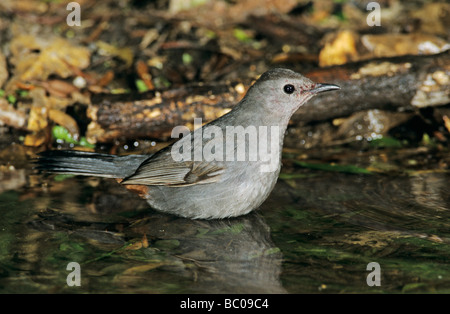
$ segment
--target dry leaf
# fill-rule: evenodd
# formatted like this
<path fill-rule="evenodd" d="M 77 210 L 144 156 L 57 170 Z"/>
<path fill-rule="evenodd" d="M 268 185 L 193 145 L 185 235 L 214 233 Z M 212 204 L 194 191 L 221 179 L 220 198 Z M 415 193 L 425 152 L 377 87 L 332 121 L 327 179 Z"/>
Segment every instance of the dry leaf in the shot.
<path fill-rule="evenodd" d="M 41 82 L 40 85 L 44 87 L 51 94 L 55 96 L 63 97 L 67 97 L 78 90 L 73 84 L 60 80 L 50 80 L 45 82 Z"/>
<path fill-rule="evenodd" d="M 49 119 L 56 123 L 57 124 L 66 128 L 69 132 L 74 140 L 78 140 L 80 132 L 79 129 L 77 122 L 69 115 L 59 110 L 51 109 L 49 111 Z"/>
<path fill-rule="evenodd" d="M 132 244 L 127 247 L 126 246 L 126 250 L 138 250 L 142 248 L 146 248 L 150 245 L 149 244 L 145 233 L 141 241 L 136 241 L 136 242 Z"/>
<path fill-rule="evenodd" d="M 123 273 L 123 275 L 135 275 L 146 272 L 148 271 L 159 267 L 165 265 L 165 263 L 159 262 L 154 262 L 156 263 L 151 263 L 137 266 L 126 269 Z"/>
<path fill-rule="evenodd" d="M 0 98 L 0 125 L 7 125 L 15 128 L 19 128 L 20 129 L 25 127 L 27 121 L 26 119 L 26 115 L 22 112 L 17 110 L 3 98 Z"/>
<path fill-rule="evenodd" d="M 110 70 L 109 70 L 96 82 L 96 86 L 97 85 L 101 87 L 105 87 L 106 86 L 113 80 L 114 76 L 114 72 Z"/>
<path fill-rule="evenodd" d="M 420 20 L 420 31 L 427 33 L 440 35 L 444 36 L 448 36 L 449 31 L 450 9 L 450 4 L 443 1 L 442 2 L 430 3 L 425 4 L 422 9 L 412 12 L 412 18 Z"/>
<path fill-rule="evenodd" d="M 82 69 L 87 67 L 90 62 L 90 53 L 87 48 L 73 45 L 67 40 L 60 38 L 45 39 L 29 35 L 20 35 L 12 39 L 10 46 L 12 56 L 10 60 L 15 66 L 15 76 L 22 81 L 28 81 L 32 80 L 45 81 L 50 75 L 54 74 L 64 78 L 74 75 L 73 68 L 77 68 Z"/>
<path fill-rule="evenodd" d="M 337 65 L 344 64 L 348 62 L 357 60 L 359 56 L 356 47 L 358 36 L 353 32 L 345 30 L 338 33 L 336 37 L 332 40 L 326 43 L 324 47 L 320 52 L 319 57 L 319 64 L 321 67 L 333 65 Z"/>
<path fill-rule="evenodd" d="M 30 131 L 33 131 L 37 132 L 41 130 L 42 130 L 48 126 L 47 115 L 47 109 L 46 107 L 36 106 L 32 106 L 30 110 L 28 121 L 27 129 Z"/>
<path fill-rule="evenodd" d="M 141 79 L 142 79 L 146 86 L 149 90 L 153 90 L 154 88 L 154 86 L 151 79 L 152 79 L 151 74 L 150 76 L 149 70 L 145 62 L 139 60 L 136 65 L 136 69 L 137 73 Z"/>
<path fill-rule="evenodd" d="M 449 119 L 447 115 L 445 115 L 441 118 L 443 118 L 445 126 L 448 132 L 450 132 L 450 117 Z"/>
<path fill-rule="evenodd" d="M 142 246 L 143 246 L 141 241 L 138 241 L 126 247 L 126 250 L 138 250 L 142 248 Z"/>
<path fill-rule="evenodd" d="M 450 45 L 444 40 L 433 35 L 421 34 L 381 34 L 377 35 L 364 35 L 360 38 L 362 43 L 368 51 L 372 53 L 371 57 L 391 57 L 405 55 L 436 54 L 450 49 Z"/>
<path fill-rule="evenodd" d="M 30 146 L 37 147 L 42 145 L 46 142 L 47 138 L 47 137 L 45 134 L 45 132 L 37 132 L 39 133 L 27 134 L 24 140 L 24 145 L 26 146 Z"/>
<path fill-rule="evenodd" d="M 128 47 L 120 48 L 114 46 L 108 43 L 101 41 L 97 41 L 96 43 L 99 49 L 99 54 L 109 56 L 117 57 L 125 62 L 127 67 L 131 66 L 134 56 L 132 49 Z"/>
<path fill-rule="evenodd" d="M 150 245 L 149 244 L 145 233 L 142 240 L 142 245 L 145 249 L 146 248 Z"/>

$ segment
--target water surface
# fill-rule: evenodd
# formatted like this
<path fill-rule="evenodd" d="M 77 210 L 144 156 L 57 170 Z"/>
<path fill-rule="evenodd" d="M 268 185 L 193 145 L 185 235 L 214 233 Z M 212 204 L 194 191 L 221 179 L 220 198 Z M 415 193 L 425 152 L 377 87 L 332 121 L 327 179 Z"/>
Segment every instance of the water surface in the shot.
<path fill-rule="evenodd" d="M 189 220 L 159 213 L 150 209 L 145 202 L 110 179 L 37 175 L 27 168 L 4 172 L 0 204 L 0 292 L 5 293 L 375 293 L 445 293 L 450 292 L 449 244 L 450 234 L 450 197 L 448 191 L 449 174 L 441 171 L 417 171 L 413 173 L 366 174 L 324 171 L 293 166 L 288 163 L 283 169 L 284 175 L 269 198 L 260 209 L 244 217 L 220 221 Z M 68 286 L 66 280 L 69 272 L 66 268 L 69 262 L 78 262 L 81 268 L 81 286 Z M 381 286 L 369 286 L 367 266 L 371 261 L 380 264 Z"/>

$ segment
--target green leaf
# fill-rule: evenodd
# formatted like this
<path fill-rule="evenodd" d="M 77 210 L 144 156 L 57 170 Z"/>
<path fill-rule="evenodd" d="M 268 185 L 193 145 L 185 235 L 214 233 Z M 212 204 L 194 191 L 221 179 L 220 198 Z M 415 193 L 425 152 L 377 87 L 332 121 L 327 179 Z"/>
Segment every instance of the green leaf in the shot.
<path fill-rule="evenodd" d="M 83 246 L 81 244 L 73 242 L 69 242 L 65 243 L 61 243 L 59 249 L 61 251 L 68 251 L 83 252 L 84 250 Z"/>
<path fill-rule="evenodd" d="M 15 104 L 17 100 L 17 98 L 13 95 L 8 95 L 7 97 L 7 101 L 11 104 Z"/>
<path fill-rule="evenodd" d="M 135 83 L 136 83 L 136 88 L 137 88 L 139 92 L 144 92 L 148 91 L 148 88 L 143 80 L 139 79 L 137 79 Z"/>
<path fill-rule="evenodd" d="M 233 34 L 235 38 L 244 43 L 248 43 L 252 41 L 252 37 L 247 34 L 247 32 L 242 29 L 238 28 L 236 28 L 233 30 Z"/>
<path fill-rule="evenodd" d="M 81 137 L 79 143 L 79 145 L 84 147 L 91 148 L 95 148 L 95 145 L 88 142 L 86 138 L 87 137 Z"/>
<path fill-rule="evenodd" d="M 77 141 L 74 140 L 68 130 L 61 126 L 57 125 L 52 128 L 52 134 L 53 138 L 69 143 L 77 144 Z"/>
<path fill-rule="evenodd" d="M 30 93 L 26 90 L 17 90 L 16 93 L 18 95 L 21 97 L 27 97 L 29 94 Z"/>
<path fill-rule="evenodd" d="M 130 90 L 129 89 L 121 88 L 114 88 L 116 89 L 112 89 L 111 92 L 113 94 L 126 94 L 130 93 Z"/>
<path fill-rule="evenodd" d="M 373 140 L 370 142 L 370 146 L 378 148 L 383 148 L 381 147 L 388 148 L 398 148 L 402 147 L 402 142 L 394 138 L 390 137 L 381 137 L 383 138 L 378 138 Z"/>
<path fill-rule="evenodd" d="M 210 39 L 213 39 L 217 38 L 217 34 L 214 31 L 210 30 L 206 30 L 205 36 Z"/>
<path fill-rule="evenodd" d="M 75 176 L 76 175 L 70 174 L 57 174 L 56 176 L 55 174 L 54 181 L 59 182 L 61 182 L 69 178 L 71 178 Z"/>
<path fill-rule="evenodd" d="M 80 141 L 76 141 L 72 136 L 68 130 L 61 126 L 57 125 L 52 128 L 52 135 L 54 139 L 62 141 L 67 143 L 71 143 L 77 145 L 90 148 L 95 148 L 94 144 L 89 143 L 85 137 L 80 137 Z"/>
<path fill-rule="evenodd" d="M 192 63 L 193 59 L 193 57 L 188 53 L 183 53 L 182 56 L 182 61 L 184 65 L 188 65 Z"/>
<path fill-rule="evenodd" d="M 423 145 L 431 147 L 435 147 L 436 146 L 436 142 L 434 138 L 430 137 L 430 135 L 426 133 L 424 133 L 421 141 Z"/>

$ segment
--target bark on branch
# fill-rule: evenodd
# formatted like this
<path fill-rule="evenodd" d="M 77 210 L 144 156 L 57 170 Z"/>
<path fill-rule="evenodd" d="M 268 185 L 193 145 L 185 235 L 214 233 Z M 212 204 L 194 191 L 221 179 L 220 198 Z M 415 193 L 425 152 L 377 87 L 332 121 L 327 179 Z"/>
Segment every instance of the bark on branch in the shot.
<path fill-rule="evenodd" d="M 293 118 L 294 122 L 304 122 L 321 121 L 348 115 L 358 111 L 373 109 L 380 109 L 400 111 L 407 111 L 425 107 L 450 104 L 450 50 L 438 55 L 422 56 L 408 56 L 371 60 L 322 69 L 306 74 L 310 78 L 317 82 L 324 82 L 338 84 L 341 88 L 340 92 L 322 94 L 314 98 L 296 112 Z"/>
<path fill-rule="evenodd" d="M 299 109 L 292 119 L 292 123 L 306 123 L 331 119 L 346 116 L 358 111 L 373 109 L 404 111 L 431 106 L 445 105 L 450 103 L 450 50 L 439 55 L 425 56 L 407 56 L 372 60 L 317 70 L 305 75 L 317 82 L 335 83 L 341 87 L 341 91 L 321 94 Z M 94 142 L 109 142 L 115 139 L 156 138 L 169 137 L 173 127 L 177 125 L 192 125 L 194 117 L 201 117 L 205 123 L 213 120 L 227 112 L 238 102 L 243 95 L 241 89 L 235 88 L 237 84 L 224 84 L 220 85 L 182 87 L 162 92 L 151 92 L 135 95 L 98 95 L 92 99 L 92 104 L 88 110 L 88 117 L 93 121 L 88 125 L 87 138 Z"/>

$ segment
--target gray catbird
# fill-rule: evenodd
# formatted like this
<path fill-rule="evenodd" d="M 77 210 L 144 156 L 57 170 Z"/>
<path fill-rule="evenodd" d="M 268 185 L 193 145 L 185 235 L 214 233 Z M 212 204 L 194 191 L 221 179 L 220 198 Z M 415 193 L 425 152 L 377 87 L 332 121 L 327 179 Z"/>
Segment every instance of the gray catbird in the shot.
<path fill-rule="evenodd" d="M 300 74 L 287 69 L 276 68 L 266 72 L 250 87 L 246 95 L 230 112 L 194 131 L 187 134 L 179 140 L 152 155 L 138 155 L 118 156 L 88 152 L 74 151 L 47 151 L 40 154 L 36 169 L 52 172 L 115 178 L 128 188 L 137 191 L 154 208 L 160 211 L 194 219 L 209 219 L 233 217 L 243 215 L 257 208 L 267 199 L 276 182 L 281 168 L 281 151 L 285 132 L 290 118 L 295 111 L 317 93 L 339 89 L 336 85 L 315 83 Z"/>

